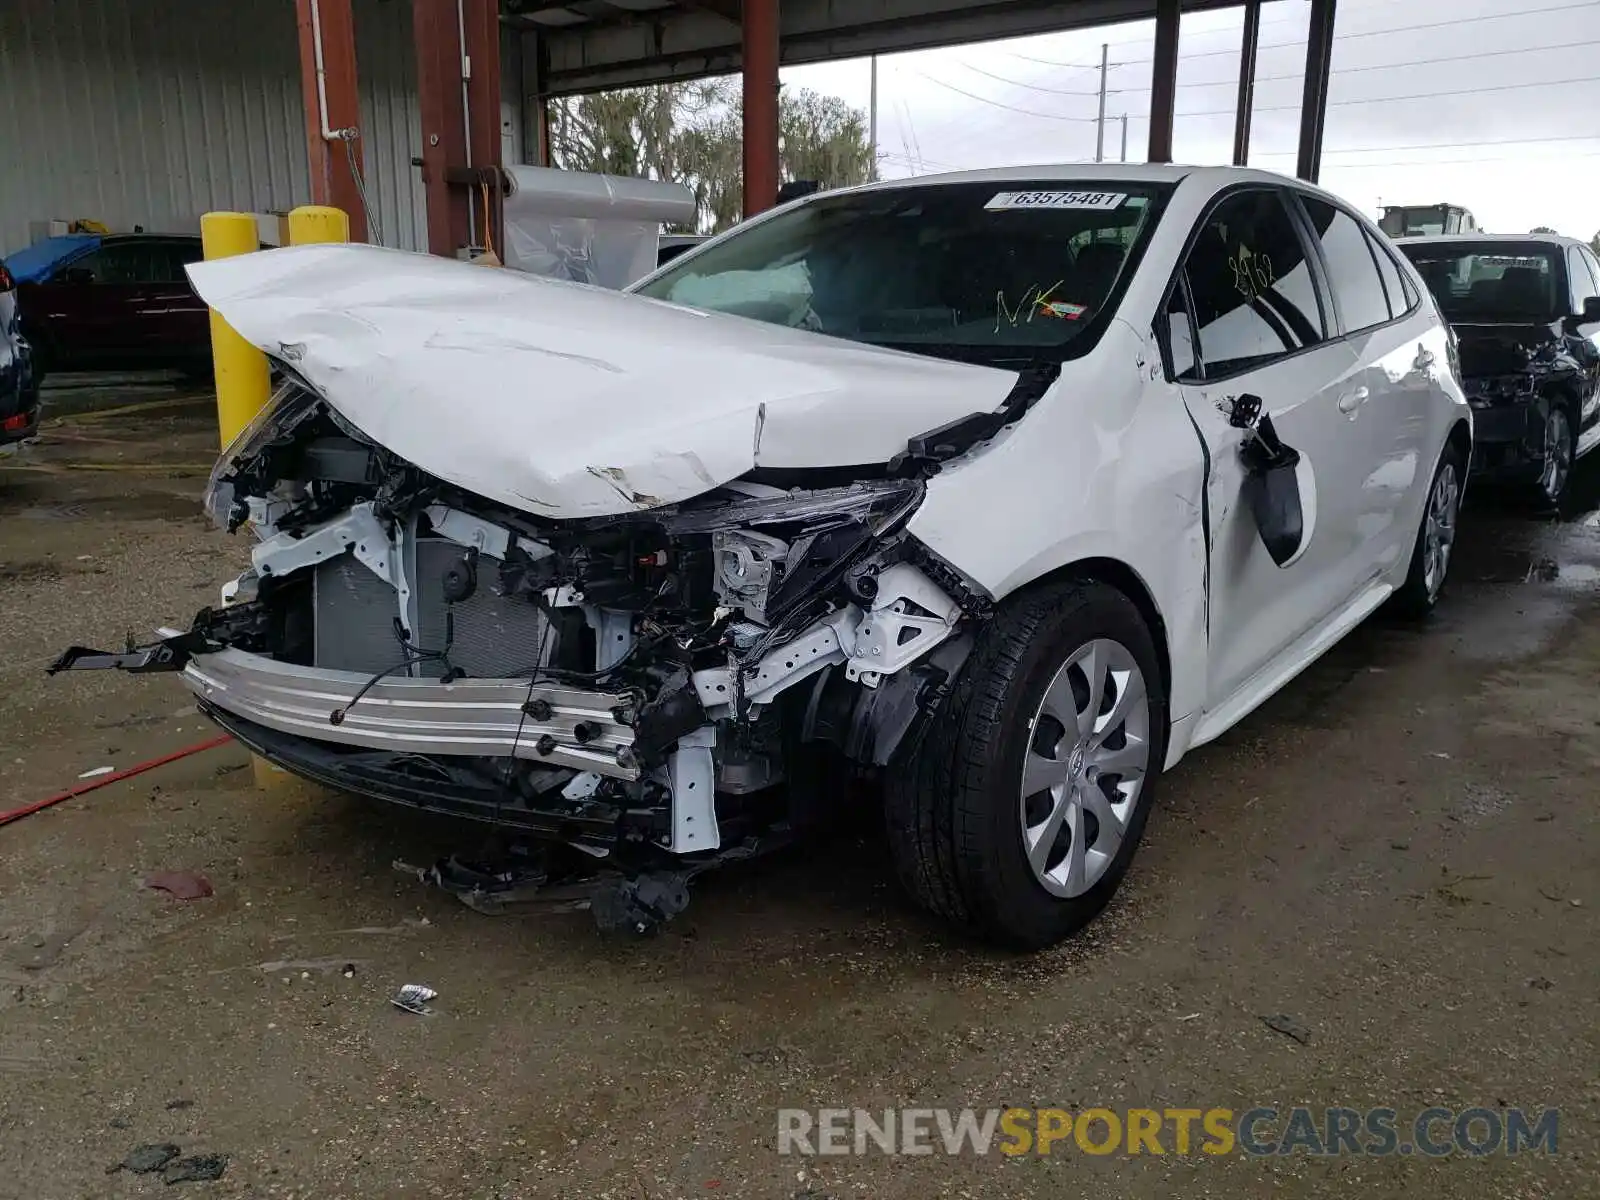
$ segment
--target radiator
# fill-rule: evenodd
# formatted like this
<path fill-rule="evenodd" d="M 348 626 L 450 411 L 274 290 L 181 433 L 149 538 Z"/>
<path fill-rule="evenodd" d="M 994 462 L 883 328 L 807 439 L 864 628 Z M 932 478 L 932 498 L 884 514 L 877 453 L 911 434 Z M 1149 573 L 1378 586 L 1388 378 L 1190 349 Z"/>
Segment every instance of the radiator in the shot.
<path fill-rule="evenodd" d="M 429 651 L 443 650 L 450 635 L 448 664 L 478 678 L 514 678 L 528 675 L 538 662 L 548 663 L 555 647 L 545 616 L 528 597 L 498 594 L 500 561 L 484 555 L 477 560 L 477 587 L 470 597 L 451 606 L 444 598 L 444 577 L 467 553 L 458 543 L 425 537 L 417 542 L 413 587 L 417 616 L 414 647 Z M 406 655 L 393 627 L 398 608 L 394 590 L 349 554 L 314 568 L 314 665 L 331 669 L 378 672 L 396 666 Z M 412 676 L 440 677 L 446 663 L 432 658 L 411 668 Z"/>

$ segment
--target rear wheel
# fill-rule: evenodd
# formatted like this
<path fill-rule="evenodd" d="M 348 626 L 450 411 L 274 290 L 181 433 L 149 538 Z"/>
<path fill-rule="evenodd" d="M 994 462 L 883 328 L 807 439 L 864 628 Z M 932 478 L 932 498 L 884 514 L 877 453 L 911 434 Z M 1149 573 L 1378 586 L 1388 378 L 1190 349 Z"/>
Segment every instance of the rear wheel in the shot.
<path fill-rule="evenodd" d="M 1543 462 L 1538 483 L 1539 495 L 1549 505 L 1559 505 L 1565 494 L 1570 475 L 1575 451 L 1575 435 L 1570 415 L 1565 407 L 1552 404 L 1546 415 L 1543 439 Z"/>
<path fill-rule="evenodd" d="M 1443 588 L 1453 555 L 1464 476 L 1464 465 L 1460 451 L 1451 443 L 1442 454 L 1429 490 L 1407 578 L 1394 597 L 1396 607 L 1410 616 L 1426 616 L 1436 605 Z"/>
<path fill-rule="evenodd" d="M 887 788 L 890 848 L 903 883 L 924 906 L 986 940 L 1022 949 L 1041 949 L 1075 932 L 1095 917 L 1112 897 L 1137 847 L 1166 752 L 1167 701 L 1152 636 L 1136 606 L 1117 589 L 1092 580 L 1043 587 L 1007 603 L 979 636 L 958 683 L 910 760 L 891 768 Z"/>

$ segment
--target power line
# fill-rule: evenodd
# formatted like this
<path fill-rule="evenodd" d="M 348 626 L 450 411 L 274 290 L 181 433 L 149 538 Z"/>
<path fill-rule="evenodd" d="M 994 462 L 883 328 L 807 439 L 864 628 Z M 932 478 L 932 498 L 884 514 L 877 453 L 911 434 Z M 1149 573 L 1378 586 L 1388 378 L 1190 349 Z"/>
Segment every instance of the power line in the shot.
<path fill-rule="evenodd" d="M 1048 87 L 1042 84 L 1028 83 L 1011 79 L 988 71 L 966 62 L 958 62 L 956 65 L 1007 85 L 1013 86 L 1048 94 L 1087 97 L 1098 97 L 1100 89 L 1083 90 L 1063 89 Z M 1138 89 L 1108 89 L 1108 94 L 1125 91 Z"/>
<path fill-rule="evenodd" d="M 1447 98 L 1469 95 L 1590 83 L 1600 81 L 1600 76 L 1588 76 L 1568 79 L 1527 81 L 1522 83 L 1497 85 L 1390 96 L 1329 101 L 1328 107 L 1400 102 L 1427 99 Z M 1230 108 L 1198 112 L 1176 113 L 1175 117 L 1186 118 L 1234 115 L 1235 109 Z M 1252 110 L 1256 113 L 1300 110 L 1301 106 L 1297 104 L 1285 105 L 1257 106 Z"/>
<path fill-rule="evenodd" d="M 1587 76 L 1569 79 L 1528 81 L 1519 83 L 1377 97 L 1328 101 L 1328 107 L 1404 102 L 1425 99 L 1434 99 L 1599 82 L 1600 76 Z M 1094 124 L 1096 118 L 1038 111 L 1012 105 L 973 93 L 923 72 L 913 71 L 920 77 L 975 101 L 1020 114 L 1046 119 Z M 1175 118 L 1182 119 L 1234 115 L 1234 108 L 1174 113 Z M 1298 111 L 1301 106 L 1296 104 L 1253 107 L 1254 113 L 1290 111 Z M 1148 119 L 1150 114 L 1130 114 L 1136 118 Z"/>
<path fill-rule="evenodd" d="M 1004 103 L 970 92 L 924 72 L 912 70 L 912 73 L 951 91 L 976 101 L 1015 113 L 1048 119 L 1090 123 L 1095 123 L 1095 117 L 1078 117 L 1065 114 L 1041 112 Z"/>
<path fill-rule="evenodd" d="M 1007 51 L 1008 56 L 1043 65 L 1092 69 L 1097 68 L 1098 64 L 1063 63 L 1029 56 L 1017 52 Z M 1190 37 L 1226 35 L 1238 36 L 1238 29 L 1217 28 L 1191 32 Z M 1136 36 L 1109 40 L 1106 44 L 1111 46 L 1141 44 L 1149 40 L 1147 34 Z M 1263 20 L 1260 24 L 1264 27 L 1294 23 L 1298 23 L 1294 17 Z"/>
<path fill-rule="evenodd" d="M 1511 55 L 1600 45 L 1600 38 L 1551 45 L 1502 50 L 1484 51 L 1467 54 L 1420 59 L 1413 62 L 1350 67 L 1333 70 L 1330 75 L 1338 76 L 1382 70 L 1407 69 L 1447 63 L 1496 58 Z M 1178 85 L 1182 87 L 1236 87 L 1237 79 L 1209 82 L 1195 82 Z M 1256 83 L 1304 79 L 1301 73 L 1257 77 Z M 1136 91 L 1142 89 L 1119 89 L 1123 91 Z"/>
<path fill-rule="evenodd" d="M 1338 34 L 1333 41 L 1340 42 L 1399 33 L 1444 28 L 1495 20 L 1521 18 L 1576 9 L 1596 9 L 1600 4 L 1600 0 L 1578 0 L 1578 1 L 1512 12 L 1458 18 L 1454 20 Z M 1184 61 L 1222 55 L 1239 56 L 1238 46 L 1225 49 L 1182 55 Z M 1258 48 L 1262 51 L 1306 46 L 1305 40 L 1263 44 Z M 1117 66 L 1138 65 L 1152 63 L 1154 58 L 1121 60 Z M 1043 59 L 1028 59 L 1042 65 L 1066 67 L 1082 65 L 1057 62 Z M 1126 39 L 1141 42 L 1149 39 Z"/>
<path fill-rule="evenodd" d="M 1567 154 L 1559 157 L 1549 156 L 1534 158 L 1510 156 L 1495 156 L 1484 158 L 1465 158 L 1421 161 L 1411 160 L 1395 160 L 1374 162 L 1329 164 L 1340 170 L 1405 167 L 1431 167 L 1441 165 L 1477 165 L 1489 163 L 1515 163 L 1527 166 L 1546 163 L 1557 166 L 1566 161 L 1577 158 L 1587 159 L 1600 158 L 1600 151 Z M 1260 157 L 1293 157 L 1295 152 L 1277 152 L 1270 155 L 1260 155 Z"/>
<path fill-rule="evenodd" d="M 1323 151 L 1324 156 L 1333 153 L 1346 154 L 1408 152 L 1413 150 L 1470 148 L 1484 146 L 1560 143 L 1582 141 L 1600 141 L 1600 134 L 1588 135 L 1564 135 L 1483 140 L 1467 142 L 1451 142 L 1357 148 L 1330 148 Z M 1278 156 L 1293 156 L 1296 151 L 1264 152 Z"/>
<path fill-rule="evenodd" d="M 1396 70 L 1530 53 L 1600 45 L 1600 38 L 1541 46 L 1476 52 L 1468 54 L 1422 59 L 1411 62 L 1338 68 L 1330 73 L 1334 77 L 1383 70 Z M 1049 94 L 1088 97 L 1098 96 L 1098 90 L 1076 90 L 1052 88 L 1041 84 L 1011 79 L 988 71 L 963 61 L 958 65 L 1008 85 Z M 1187 82 L 1178 84 L 1179 89 L 1206 87 L 1237 87 L 1237 79 Z M 1300 81 L 1304 76 L 1300 73 L 1256 77 L 1255 82 Z M 1148 93 L 1149 87 L 1133 88 L 1109 88 L 1107 94 L 1122 95 Z"/>

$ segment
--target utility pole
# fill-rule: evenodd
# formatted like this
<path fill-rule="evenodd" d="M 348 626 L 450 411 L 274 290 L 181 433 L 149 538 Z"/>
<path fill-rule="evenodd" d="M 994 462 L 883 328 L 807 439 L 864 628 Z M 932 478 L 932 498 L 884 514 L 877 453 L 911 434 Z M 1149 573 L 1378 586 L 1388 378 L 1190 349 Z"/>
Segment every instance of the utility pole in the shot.
<path fill-rule="evenodd" d="M 1109 45 L 1103 44 L 1100 71 L 1100 82 L 1098 104 L 1097 131 L 1097 139 L 1095 159 L 1097 163 L 1103 161 L 1105 122 L 1105 110 L 1107 90 L 1108 55 Z"/>
<path fill-rule="evenodd" d="M 872 55 L 870 62 L 869 140 L 871 155 L 871 161 L 869 179 L 876 180 L 878 176 L 878 62 L 877 55 Z"/>
<path fill-rule="evenodd" d="M 1126 163 L 1127 159 L 1128 133 L 1128 116 L 1125 112 L 1120 118 L 1121 124 L 1121 162 Z"/>

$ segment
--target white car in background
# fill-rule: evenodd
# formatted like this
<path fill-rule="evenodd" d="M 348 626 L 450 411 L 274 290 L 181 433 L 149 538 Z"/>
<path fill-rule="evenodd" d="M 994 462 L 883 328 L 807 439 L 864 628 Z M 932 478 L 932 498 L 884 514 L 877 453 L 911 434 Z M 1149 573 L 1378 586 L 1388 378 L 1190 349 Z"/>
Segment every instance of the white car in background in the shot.
<path fill-rule="evenodd" d="M 1107 903 L 1132 859 L 1163 771 L 1249 714 L 1387 599 L 1429 611 L 1449 567 L 1472 430 L 1447 330 L 1411 266 L 1351 207 L 1312 186 L 1254 170 L 1100 165 L 975 172 L 817 194 L 691 250 L 623 295 L 356 245 L 283 249 L 190 268 L 198 292 L 282 368 L 290 383 L 218 463 L 209 503 L 221 521 L 254 529 L 253 567 L 185 632 L 128 655 L 72 650 L 57 665 L 180 669 L 208 715 L 268 759 L 341 788 L 494 822 L 550 844 L 549 880 L 577 865 L 607 923 L 641 928 L 680 910 L 690 874 L 779 843 L 832 806 L 868 803 L 850 775 L 881 774 L 894 865 L 913 896 L 956 924 L 1004 945 L 1041 948 L 1077 930 Z"/>

